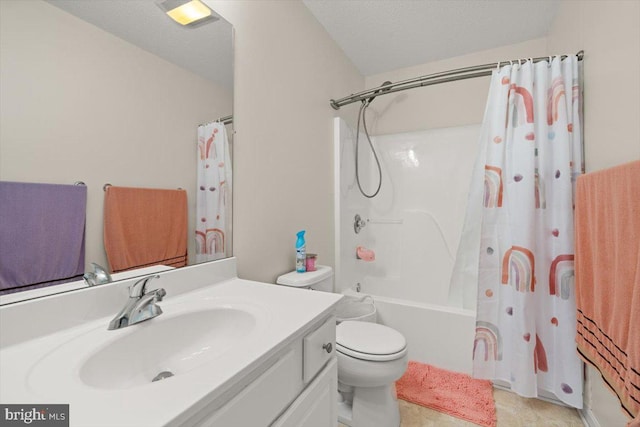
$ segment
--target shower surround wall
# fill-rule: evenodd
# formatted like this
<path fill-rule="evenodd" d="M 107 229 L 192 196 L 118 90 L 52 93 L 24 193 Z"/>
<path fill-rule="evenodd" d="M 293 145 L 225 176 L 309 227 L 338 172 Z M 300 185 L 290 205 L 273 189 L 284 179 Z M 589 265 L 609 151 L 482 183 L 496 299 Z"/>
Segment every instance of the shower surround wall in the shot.
<path fill-rule="evenodd" d="M 383 185 L 378 196 L 370 200 L 361 195 L 355 182 L 354 154 L 355 150 L 355 132 L 343 121 L 336 119 L 337 154 L 336 163 L 340 165 L 339 192 L 340 248 L 336 282 L 343 292 L 356 291 L 358 283 L 361 291 L 374 297 L 381 322 L 397 329 L 408 339 L 410 358 L 452 370 L 469 373 L 476 312 L 449 304 L 449 282 L 464 218 L 468 188 L 480 129 L 478 125 L 371 137 L 382 166 Z M 365 191 L 370 192 L 377 185 L 377 170 L 365 137 L 361 130 L 360 145 L 360 179 Z M 369 262 L 357 259 L 355 253 L 356 246 L 364 246 L 376 252 L 376 261 Z M 356 212 L 368 223 L 357 235 L 352 228 Z"/>

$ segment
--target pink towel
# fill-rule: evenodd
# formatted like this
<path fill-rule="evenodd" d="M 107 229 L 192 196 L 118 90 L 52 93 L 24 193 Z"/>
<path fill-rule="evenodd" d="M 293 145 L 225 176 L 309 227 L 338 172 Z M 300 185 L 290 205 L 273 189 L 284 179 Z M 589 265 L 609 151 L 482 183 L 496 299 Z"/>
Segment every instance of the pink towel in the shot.
<path fill-rule="evenodd" d="M 374 261 L 375 259 L 375 253 L 374 251 L 361 246 L 356 247 L 356 254 L 357 258 L 366 261 Z"/>
<path fill-rule="evenodd" d="M 576 248 L 575 267 L 577 314 L 578 321 L 576 338 L 578 350 L 583 359 L 596 367 L 601 373 L 606 382 L 619 398 L 623 409 L 632 417 L 637 417 L 635 423 L 640 422 L 640 160 L 609 169 L 587 174 L 578 178 L 577 183 L 575 217 L 576 233 L 575 238 Z"/>
<path fill-rule="evenodd" d="M 161 264 L 176 267 L 185 266 L 187 261 L 187 198 L 185 190 L 171 190 L 119 187 L 109 186 L 105 191 L 104 212 L 104 244 L 109 263 L 113 272 L 121 271 Z"/>

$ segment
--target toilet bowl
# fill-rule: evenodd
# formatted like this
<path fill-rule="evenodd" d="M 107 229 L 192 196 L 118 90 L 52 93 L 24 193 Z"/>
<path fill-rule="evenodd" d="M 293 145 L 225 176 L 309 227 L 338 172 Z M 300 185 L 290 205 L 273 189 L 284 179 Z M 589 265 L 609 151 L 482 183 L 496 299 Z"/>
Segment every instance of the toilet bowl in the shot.
<path fill-rule="evenodd" d="M 338 386 L 339 392 L 338 419 L 341 423 L 353 427 L 398 427 L 400 423 L 399 409 L 395 389 L 395 383 L 404 373 L 408 364 L 408 357 L 406 341 L 403 335 L 389 327 L 375 323 L 375 307 L 370 297 L 368 302 L 363 298 L 355 301 L 352 297 L 337 308 L 336 314 L 339 319 L 336 329 L 336 352 L 338 364 Z M 333 277 L 332 268 L 325 266 L 318 266 L 317 271 L 305 273 L 290 272 L 277 278 L 277 284 L 299 288 L 332 292 L 333 286 Z M 354 314 L 351 319 L 348 314 Z"/>
<path fill-rule="evenodd" d="M 395 383 L 404 373 L 408 364 L 408 355 L 405 337 L 394 329 L 379 324 L 357 321 L 344 321 L 336 327 L 336 347 L 338 362 L 338 374 L 339 390 L 344 401 L 339 403 L 339 421 L 353 427 L 395 427 L 400 425 L 400 414 L 395 389 Z"/>

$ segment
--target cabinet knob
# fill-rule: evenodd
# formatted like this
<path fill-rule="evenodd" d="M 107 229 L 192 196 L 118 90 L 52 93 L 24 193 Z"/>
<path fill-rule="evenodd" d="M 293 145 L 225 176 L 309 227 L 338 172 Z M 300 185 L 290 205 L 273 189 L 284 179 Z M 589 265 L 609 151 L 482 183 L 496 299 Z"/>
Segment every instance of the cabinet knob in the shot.
<path fill-rule="evenodd" d="M 327 343 L 322 346 L 322 347 L 327 353 L 331 353 L 332 351 L 332 343 Z"/>

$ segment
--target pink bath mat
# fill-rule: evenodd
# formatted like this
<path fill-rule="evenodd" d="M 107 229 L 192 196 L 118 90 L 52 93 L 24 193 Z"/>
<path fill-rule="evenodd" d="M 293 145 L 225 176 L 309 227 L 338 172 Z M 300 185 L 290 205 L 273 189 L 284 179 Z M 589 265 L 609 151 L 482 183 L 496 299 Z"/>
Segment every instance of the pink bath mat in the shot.
<path fill-rule="evenodd" d="M 493 397 L 493 389 L 491 381 L 475 379 L 468 375 L 438 368 L 434 366 L 413 361 L 409 361 L 409 365 L 407 371 L 396 383 L 398 398 L 486 427 L 496 427 L 497 421 L 495 403 Z"/>

